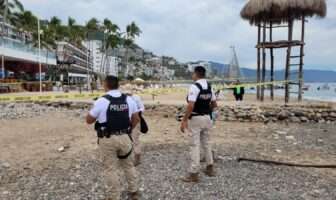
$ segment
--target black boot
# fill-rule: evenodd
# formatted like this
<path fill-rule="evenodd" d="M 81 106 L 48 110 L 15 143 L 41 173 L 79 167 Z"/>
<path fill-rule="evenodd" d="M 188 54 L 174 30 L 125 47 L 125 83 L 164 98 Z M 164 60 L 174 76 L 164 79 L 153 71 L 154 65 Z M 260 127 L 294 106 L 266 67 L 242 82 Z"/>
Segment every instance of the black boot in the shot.
<path fill-rule="evenodd" d="M 180 178 L 183 182 L 190 183 L 199 183 L 199 174 L 197 173 L 191 173 L 187 175 L 187 176 Z"/>
<path fill-rule="evenodd" d="M 128 199 L 131 200 L 139 200 L 140 198 L 140 193 L 138 192 L 132 192 L 134 193 L 129 193 L 128 195 Z"/>
<path fill-rule="evenodd" d="M 215 177 L 216 175 L 214 168 L 214 166 L 212 165 L 208 165 L 204 171 L 205 174 L 210 177 Z"/>

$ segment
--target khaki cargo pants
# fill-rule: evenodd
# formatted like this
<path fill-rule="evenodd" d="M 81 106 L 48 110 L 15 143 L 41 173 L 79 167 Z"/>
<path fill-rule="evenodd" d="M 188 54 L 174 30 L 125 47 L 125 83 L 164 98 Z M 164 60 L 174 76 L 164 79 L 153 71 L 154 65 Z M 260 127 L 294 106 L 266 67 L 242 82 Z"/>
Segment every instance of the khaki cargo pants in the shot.
<path fill-rule="evenodd" d="M 104 166 L 104 180 L 107 185 L 111 188 L 111 193 L 108 197 L 114 200 L 119 200 L 121 197 L 121 193 L 122 187 L 119 175 L 120 171 L 123 171 L 127 181 L 128 185 L 128 192 L 136 192 L 138 189 L 138 184 L 136 168 L 134 166 L 133 159 L 132 155 L 125 159 L 119 159 L 117 155 L 126 155 L 131 150 L 132 146 L 132 142 L 127 134 L 119 136 L 112 136 L 109 138 L 99 139 L 99 145 L 98 145 L 101 156 Z"/>
<path fill-rule="evenodd" d="M 190 120 L 189 121 L 189 129 L 191 136 L 191 151 L 190 149 L 191 157 L 191 163 L 189 171 L 191 173 L 199 173 L 200 169 L 200 159 L 201 147 L 203 151 L 207 165 L 213 165 L 214 161 L 213 160 L 212 148 L 210 142 L 210 132 L 212 128 L 212 122 L 210 118 L 210 116 L 206 115 L 202 116 L 195 116 Z"/>

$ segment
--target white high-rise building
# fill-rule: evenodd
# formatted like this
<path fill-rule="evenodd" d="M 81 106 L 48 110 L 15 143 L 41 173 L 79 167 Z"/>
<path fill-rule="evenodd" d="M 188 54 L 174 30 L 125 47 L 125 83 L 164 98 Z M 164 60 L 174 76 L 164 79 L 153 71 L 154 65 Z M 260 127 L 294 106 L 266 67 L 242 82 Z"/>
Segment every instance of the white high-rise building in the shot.
<path fill-rule="evenodd" d="M 103 59 L 104 55 L 102 49 L 103 42 L 100 40 L 90 40 L 85 42 L 85 46 L 92 52 L 93 60 L 93 69 L 95 72 L 99 72 L 104 73 L 103 63 Z"/>
<path fill-rule="evenodd" d="M 105 69 L 106 74 L 116 76 L 118 76 L 119 70 L 119 68 L 120 58 L 114 57 L 116 56 L 104 56 L 103 60 L 103 64 L 105 65 L 104 69 Z"/>
<path fill-rule="evenodd" d="M 118 66 L 119 68 L 119 65 L 120 59 L 112 55 L 115 53 L 112 51 L 108 51 L 106 55 L 103 51 L 103 41 L 99 40 L 90 40 L 85 42 L 86 46 L 88 46 L 93 56 L 93 68 L 95 72 L 101 73 L 105 73 L 109 75 L 113 75 L 117 76 L 119 71 Z"/>

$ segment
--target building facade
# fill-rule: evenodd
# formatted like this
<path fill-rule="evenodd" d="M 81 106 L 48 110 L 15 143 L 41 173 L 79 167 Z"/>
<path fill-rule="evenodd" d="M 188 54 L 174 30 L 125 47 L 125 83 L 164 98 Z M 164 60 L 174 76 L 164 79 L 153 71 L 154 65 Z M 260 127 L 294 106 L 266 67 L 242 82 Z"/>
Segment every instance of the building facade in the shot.
<path fill-rule="evenodd" d="M 76 46 L 68 42 L 62 41 L 57 43 L 57 59 L 58 65 L 64 72 L 62 77 L 65 77 L 69 83 L 82 82 L 93 74 L 93 68 L 94 66 L 92 53 L 84 46 Z"/>
<path fill-rule="evenodd" d="M 57 62 L 56 59 L 56 55 L 54 51 L 43 49 L 39 49 L 33 46 L 34 41 L 31 33 L 20 31 L 15 27 L 9 24 L 4 22 L 2 18 L 0 18 L 0 54 L 1 58 L 0 71 L 0 76 L 2 79 L 9 78 L 8 75 L 11 78 L 22 80 L 28 80 L 32 81 L 37 80 L 37 74 L 39 74 L 39 63 L 41 63 L 41 68 L 44 78 L 48 67 L 51 66 L 56 67 Z"/>
<path fill-rule="evenodd" d="M 93 70 L 96 72 L 104 73 L 103 62 L 104 57 L 103 48 L 103 42 L 100 40 L 90 40 L 84 42 L 85 47 L 92 53 L 93 65 Z"/>

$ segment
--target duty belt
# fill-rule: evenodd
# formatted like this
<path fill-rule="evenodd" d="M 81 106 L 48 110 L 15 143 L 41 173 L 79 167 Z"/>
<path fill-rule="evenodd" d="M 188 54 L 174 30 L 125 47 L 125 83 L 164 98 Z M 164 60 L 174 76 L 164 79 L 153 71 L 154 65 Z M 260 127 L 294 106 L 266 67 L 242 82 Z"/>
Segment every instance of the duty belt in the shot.
<path fill-rule="evenodd" d="M 205 114 L 197 113 L 191 113 L 190 117 L 188 118 L 191 119 L 193 118 L 191 117 L 202 116 L 210 115 L 211 114 L 207 114 L 203 113 Z"/>
<path fill-rule="evenodd" d="M 128 134 L 131 132 L 127 129 L 118 131 L 114 131 L 106 132 L 108 131 L 103 131 L 102 134 L 98 134 L 98 138 L 110 138 L 112 136 L 118 136 Z"/>

